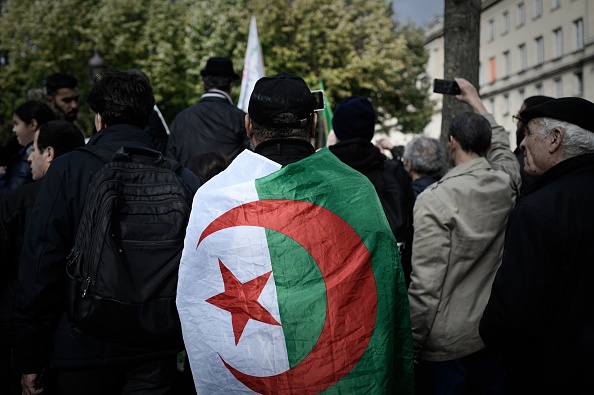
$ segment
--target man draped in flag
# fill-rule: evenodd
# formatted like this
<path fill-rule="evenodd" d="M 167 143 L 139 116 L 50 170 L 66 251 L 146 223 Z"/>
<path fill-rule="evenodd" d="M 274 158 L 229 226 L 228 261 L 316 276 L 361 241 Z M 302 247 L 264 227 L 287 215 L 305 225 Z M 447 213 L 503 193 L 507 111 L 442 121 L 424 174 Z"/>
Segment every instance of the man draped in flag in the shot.
<path fill-rule="evenodd" d="M 246 129 L 255 151 L 243 151 L 227 169 L 210 180 L 197 193 L 187 231 L 179 276 L 177 302 L 185 342 L 198 394 L 244 394 L 413 394 L 411 329 L 407 296 L 397 246 L 374 188 L 364 176 L 344 164 L 326 148 L 316 152 L 310 142 L 314 135 L 317 117 L 313 109 L 313 97 L 306 83 L 295 74 L 281 73 L 274 77 L 259 79 L 250 98 Z"/>

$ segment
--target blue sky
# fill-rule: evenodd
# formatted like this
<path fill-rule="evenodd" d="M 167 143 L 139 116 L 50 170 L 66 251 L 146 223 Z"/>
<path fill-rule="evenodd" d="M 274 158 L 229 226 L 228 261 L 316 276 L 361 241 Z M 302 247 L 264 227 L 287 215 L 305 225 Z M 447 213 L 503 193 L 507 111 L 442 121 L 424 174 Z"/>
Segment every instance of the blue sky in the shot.
<path fill-rule="evenodd" d="M 396 18 L 401 22 L 406 23 L 410 17 L 416 25 L 421 26 L 430 19 L 437 14 L 443 14 L 444 10 L 444 0 L 393 0 L 393 8 L 396 14 Z"/>

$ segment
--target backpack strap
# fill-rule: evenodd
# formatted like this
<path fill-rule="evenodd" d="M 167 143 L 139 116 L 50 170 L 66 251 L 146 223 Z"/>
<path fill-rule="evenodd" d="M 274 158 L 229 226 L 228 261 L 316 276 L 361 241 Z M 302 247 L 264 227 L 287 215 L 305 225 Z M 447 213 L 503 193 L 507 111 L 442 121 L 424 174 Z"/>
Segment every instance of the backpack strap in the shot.
<path fill-rule="evenodd" d="M 84 145 L 75 149 L 88 152 L 100 158 L 103 162 L 107 163 L 111 161 L 114 153 L 114 151 L 106 147 L 98 145 Z"/>
<path fill-rule="evenodd" d="M 153 149 L 138 147 L 122 147 L 116 151 L 114 151 L 104 146 L 98 145 L 86 145 L 76 149 L 87 151 L 103 160 L 106 163 L 114 161 L 132 161 L 134 157 L 142 157 L 146 160 L 147 158 L 154 161 L 154 164 L 168 168 L 178 175 L 180 175 L 182 167 L 181 163 L 169 158 L 164 157 L 162 153 Z"/>

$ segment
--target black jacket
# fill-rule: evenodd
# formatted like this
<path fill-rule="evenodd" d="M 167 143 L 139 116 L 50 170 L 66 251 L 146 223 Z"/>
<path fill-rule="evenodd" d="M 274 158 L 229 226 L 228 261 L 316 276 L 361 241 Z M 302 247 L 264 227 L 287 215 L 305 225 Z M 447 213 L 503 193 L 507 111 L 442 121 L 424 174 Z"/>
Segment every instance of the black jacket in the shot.
<path fill-rule="evenodd" d="M 223 94 L 209 92 L 197 103 L 177 114 L 170 126 L 170 135 L 168 140 L 166 152 L 167 156 L 177 160 L 187 167 L 193 157 L 205 153 L 218 151 L 227 156 L 230 161 L 234 158 L 249 145 L 245 128 L 245 113 L 233 105 Z"/>
<path fill-rule="evenodd" d="M 93 176 L 104 164 L 100 158 L 86 151 L 74 150 L 55 159 L 43 179 L 39 195 L 30 216 L 19 269 L 19 288 L 15 313 L 16 344 L 15 359 L 18 368 L 25 373 L 38 372 L 46 363 L 51 351 L 51 366 L 55 368 L 83 368 L 145 360 L 155 357 L 174 354 L 182 349 L 181 340 L 165 344 L 157 342 L 132 346 L 125 344 L 114 343 L 72 331 L 67 321 L 64 302 L 66 297 L 66 277 L 65 264 L 66 258 L 74 243 L 74 239 L 87 196 L 87 188 Z M 115 151 L 122 146 L 152 148 L 151 140 L 142 129 L 129 125 L 114 125 L 95 134 L 87 144 L 105 146 Z M 198 177 L 183 167 L 178 174 L 194 193 L 200 185 Z"/>
<path fill-rule="evenodd" d="M 0 198 L 0 255 L 2 263 L 0 267 L 0 344 L 12 346 L 13 340 L 12 319 L 15 295 L 18 282 L 18 267 L 28 218 L 40 188 L 41 182 L 33 182 L 13 189 Z"/>
<path fill-rule="evenodd" d="M 26 146 L 20 148 L 18 152 L 10 159 L 7 165 L 6 172 L 0 179 L 0 196 L 4 195 L 5 193 L 22 185 L 24 185 L 33 181 L 30 166 L 28 159 L 29 154 L 28 151 L 32 146 L 32 142 Z"/>
<path fill-rule="evenodd" d="M 572 394 L 591 393 L 594 386 L 594 193 L 594 153 L 563 160 L 539 177 L 512 211 L 508 220 L 503 260 L 494 281 L 489 301 L 480 323 L 480 335 L 486 345 L 504 351 L 507 377 L 516 393 L 545 393 Z"/>
<path fill-rule="evenodd" d="M 399 161 L 390 161 L 368 140 L 357 138 L 341 141 L 329 147 L 330 151 L 334 154 L 343 162 L 364 175 L 371 181 L 375 188 L 394 236 L 399 243 L 405 243 L 402 252 L 402 264 L 405 274 L 407 286 L 410 280 L 410 274 L 412 270 L 410 261 L 413 231 L 412 211 L 414 203 L 414 198 L 410 177 Z"/>

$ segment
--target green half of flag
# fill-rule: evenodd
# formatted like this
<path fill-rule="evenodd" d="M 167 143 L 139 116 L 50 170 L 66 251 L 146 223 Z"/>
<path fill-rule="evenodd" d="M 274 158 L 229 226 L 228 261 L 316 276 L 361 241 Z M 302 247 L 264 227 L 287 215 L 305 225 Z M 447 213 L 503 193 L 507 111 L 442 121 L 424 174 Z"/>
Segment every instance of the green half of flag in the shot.
<path fill-rule="evenodd" d="M 326 394 L 367 394 L 386 393 L 413 394 L 412 345 L 408 300 L 396 242 L 391 232 L 375 190 L 366 177 L 344 164 L 326 148 L 313 155 L 256 181 L 256 188 L 259 200 L 279 201 L 283 206 L 282 212 L 288 212 L 286 226 L 301 237 L 289 237 L 286 232 L 266 231 L 282 324 L 291 369 L 299 370 L 300 365 L 309 363 L 316 367 L 305 378 L 301 377 L 298 386 L 319 386 Z"/>

